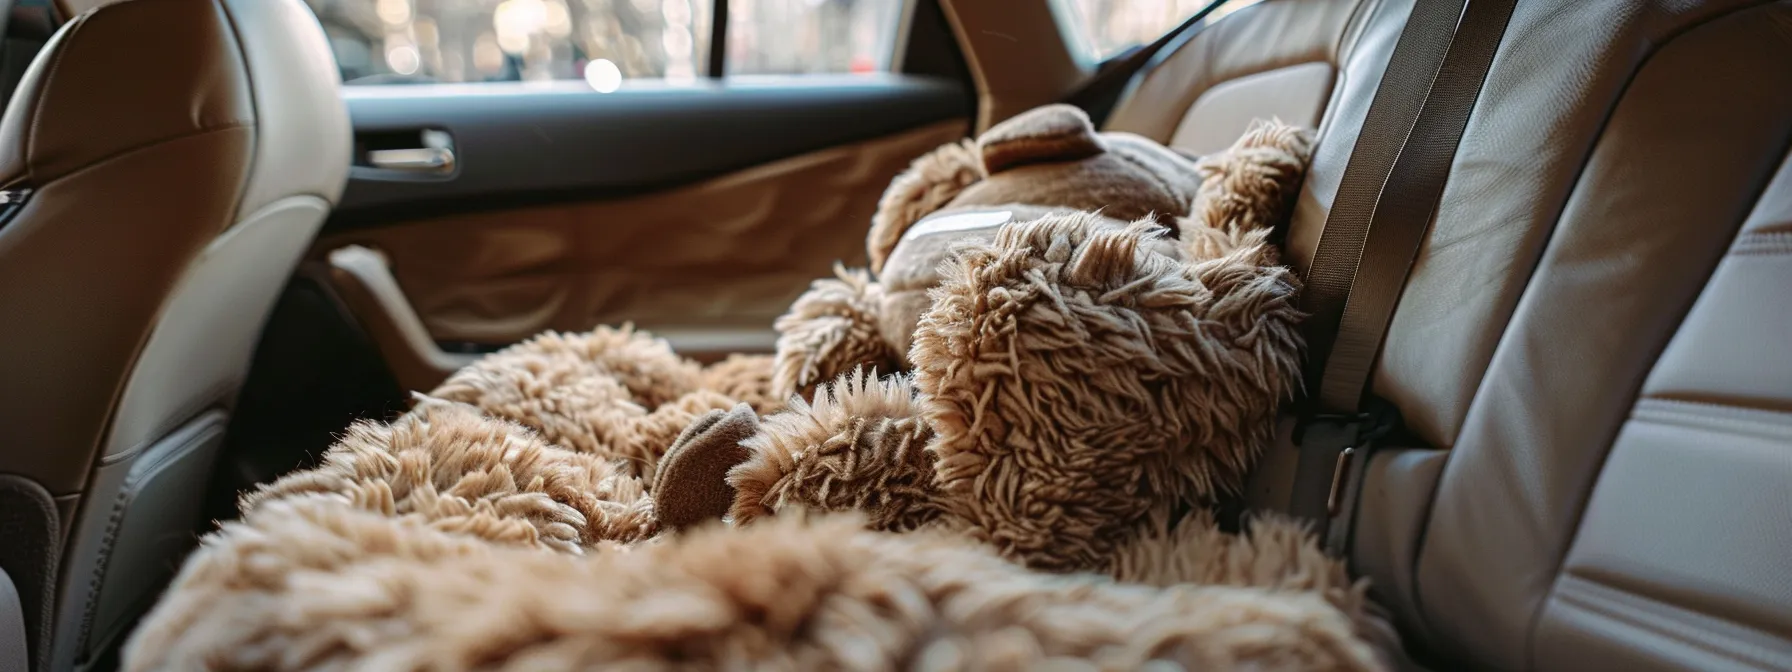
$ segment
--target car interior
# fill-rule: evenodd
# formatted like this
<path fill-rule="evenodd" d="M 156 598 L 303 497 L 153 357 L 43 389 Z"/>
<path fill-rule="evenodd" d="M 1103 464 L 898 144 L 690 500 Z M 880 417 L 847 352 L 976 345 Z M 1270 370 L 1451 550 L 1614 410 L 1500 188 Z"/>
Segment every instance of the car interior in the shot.
<path fill-rule="evenodd" d="M 521 82 L 415 76 L 448 50 L 396 39 L 447 38 L 456 22 L 490 21 L 495 0 L 462 17 L 429 0 L 0 0 L 7 104 L 0 134 L 0 671 L 114 669 L 120 646 L 204 533 L 236 515 L 236 495 L 316 461 L 352 421 L 390 418 L 465 364 L 537 334 L 633 323 L 699 362 L 774 349 L 774 321 L 814 279 L 865 261 L 864 238 L 883 188 L 917 156 L 1043 104 L 1071 102 L 1104 130 L 1135 133 L 1195 156 L 1223 150 L 1256 118 L 1315 128 L 1318 143 L 1285 233 L 1286 263 L 1305 276 L 1338 253 L 1356 260 L 1338 295 L 1370 303 L 1363 274 L 1393 275 L 1375 335 L 1356 356 L 1371 397 L 1399 419 L 1359 461 L 1336 550 L 1396 627 L 1411 670 L 1792 670 L 1792 262 L 1792 0 L 872 0 L 807 2 L 879 12 L 871 66 L 825 72 L 729 70 L 763 0 L 689 0 L 683 8 L 689 72 L 609 80 L 586 51 L 570 56 L 585 73 L 530 78 L 526 57 L 504 53 Z M 1286 511 L 1312 506 L 1300 403 L 1290 403 L 1245 497 L 1252 508 Z M 1083 8 L 1133 6 L 1152 19 L 1130 45 L 1105 47 Z M 653 3 L 509 0 L 591 27 Z M 1382 222 L 1411 209 L 1411 249 L 1380 254 Z M 1354 240 L 1333 235 L 1350 216 L 1375 224 Z M 1400 181 L 1433 185 L 1430 198 L 1396 198 Z M 1308 353 L 1330 381 L 1344 354 Z M 1421 44 L 1421 18 L 1458 39 Z M 350 69 L 371 47 L 380 73 Z M 348 39 L 356 25 L 374 25 L 374 43 Z M 468 39 L 468 64 L 495 48 Z"/>

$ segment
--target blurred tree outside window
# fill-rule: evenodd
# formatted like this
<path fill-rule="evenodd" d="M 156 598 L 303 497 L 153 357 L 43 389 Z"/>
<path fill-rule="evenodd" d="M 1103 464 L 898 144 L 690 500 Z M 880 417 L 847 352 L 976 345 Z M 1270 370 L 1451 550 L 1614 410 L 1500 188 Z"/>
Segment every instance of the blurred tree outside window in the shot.
<path fill-rule="evenodd" d="M 600 90 L 613 90 L 626 78 L 691 80 L 706 74 L 713 0 L 306 0 L 325 28 L 347 84 L 585 80 Z M 729 0 L 727 72 L 731 74 L 785 74 L 888 71 L 903 0 Z"/>
<path fill-rule="evenodd" d="M 1209 4 L 1212 0 L 1056 0 L 1061 23 L 1066 24 L 1084 57 L 1091 62 L 1099 62 L 1136 46 L 1149 43 L 1178 26 L 1189 17 Z M 1211 23 L 1232 12 L 1256 3 L 1261 0 L 1233 0 L 1207 16 L 1207 22 Z"/>

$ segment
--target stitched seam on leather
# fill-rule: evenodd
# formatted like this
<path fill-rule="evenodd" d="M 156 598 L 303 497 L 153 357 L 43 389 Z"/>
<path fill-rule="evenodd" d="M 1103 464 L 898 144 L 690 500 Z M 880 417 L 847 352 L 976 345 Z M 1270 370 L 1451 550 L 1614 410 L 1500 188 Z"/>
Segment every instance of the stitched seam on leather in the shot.
<path fill-rule="evenodd" d="M 108 524 L 96 553 L 96 560 L 84 604 L 82 618 L 76 643 L 83 649 L 89 647 L 101 588 L 114 551 L 122 520 L 133 497 L 134 489 L 143 483 L 154 478 L 168 463 L 153 464 L 139 476 L 127 474 L 114 501 Z M 201 427 L 177 447 L 167 452 L 171 459 L 177 459 L 190 453 L 195 447 L 211 437 L 221 434 L 220 423 L 215 422 Z M 87 652 L 81 651 L 77 658 L 86 656 Z"/>
<path fill-rule="evenodd" d="M 230 130 L 254 127 L 251 122 L 232 122 L 223 124 L 210 125 L 125 148 L 110 154 L 95 159 L 53 178 L 57 180 L 73 176 L 91 169 L 136 153 L 185 140 Z"/>
<path fill-rule="evenodd" d="M 123 516 L 128 505 L 130 489 L 134 484 L 128 476 L 119 493 L 114 499 L 113 506 L 104 535 L 97 551 L 96 561 L 89 582 L 76 644 L 83 649 L 87 647 L 91 634 L 101 588 L 111 557 Z M 83 650 L 77 657 L 82 658 L 86 655 Z"/>
<path fill-rule="evenodd" d="M 1703 402 L 1662 399 L 1646 399 L 1638 402 L 1632 416 L 1634 420 L 1671 424 L 1688 428 L 1721 431 L 1737 431 L 1776 440 L 1784 440 L 1792 436 L 1792 413 Z"/>
<path fill-rule="evenodd" d="M 226 379 L 206 388 L 191 401 L 175 409 L 175 412 L 168 414 L 168 418 L 154 426 L 145 439 L 139 441 L 128 449 L 117 454 L 100 458 L 100 465 L 109 465 L 132 458 L 157 441 L 192 420 L 221 397 L 237 383 Z"/>
<path fill-rule="evenodd" d="M 1384 4 L 1383 0 L 1363 0 L 1356 5 L 1345 21 L 1339 39 L 1333 44 L 1329 55 L 1335 74 L 1332 90 L 1327 92 L 1327 101 L 1343 79 L 1344 67 L 1354 50 L 1368 32 L 1373 13 Z M 1323 123 L 1324 110 L 1321 113 Z"/>
<path fill-rule="evenodd" d="M 1605 108 L 1603 117 L 1580 156 L 1580 164 L 1569 187 L 1550 222 L 1550 231 L 1538 251 L 1524 285 L 1506 318 L 1506 324 L 1481 375 L 1483 384 L 1525 297 L 1529 295 L 1546 258 L 1563 226 L 1569 203 L 1581 188 L 1592 162 L 1595 150 L 1607 134 L 1621 104 L 1631 93 L 1640 74 L 1664 48 L 1689 34 L 1730 17 L 1771 4 L 1771 0 L 1756 0 L 1678 27 L 1649 43 Z M 1556 577 L 1531 609 L 1524 631 L 1520 653 L 1529 668 L 1539 667 L 1535 643 L 1545 608 L 1562 584 L 1561 573 L 1570 552 L 1578 540 L 1592 491 L 1605 469 L 1623 423 L 1619 423 L 1606 438 L 1589 482 L 1582 489 L 1563 544 L 1551 565 L 1551 574 Z M 1700 291 L 1681 309 L 1672 329 L 1649 360 L 1650 364 L 1630 389 L 1633 413 L 1649 371 L 1653 370 L 1673 338 L 1685 325 L 1698 298 L 1708 290 L 1723 259 L 1721 254 L 1704 275 Z M 1753 197 L 1756 202 L 1777 174 L 1777 168 L 1765 174 Z M 1479 398 L 1479 384 L 1467 407 L 1472 411 Z M 1736 222 L 1738 233 L 1746 223 L 1746 219 Z M 1415 576 L 1415 595 L 1422 595 Z M 1449 470 L 1449 458 L 1447 454 L 1444 469 Z M 1421 614 L 1425 614 L 1423 602 L 1419 601 Z M 1788 148 L 1782 147 L 1779 154 L 1784 155 Z M 1428 518 L 1423 525 L 1427 530 L 1430 523 Z"/>
<path fill-rule="evenodd" d="M 53 84 L 67 52 L 72 49 L 79 33 L 89 22 L 92 12 L 75 17 L 75 22 L 62 39 L 42 77 L 37 100 L 33 101 L 30 126 L 25 142 L 25 155 L 21 157 L 28 180 L 35 178 L 35 170 L 32 164 L 43 118 L 43 108 L 50 95 L 49 87 Z"/>
<path fill-rule="evenodd" d="M 1779 639 L 1776 635 L 1737 621 L 1683 606 L 1611 585 L 1583 576 L 1570 576 L 1558 586 L 1557 597 L 1563 603 L 1577 607 L 1583 611 L 1682 645 L 1735 661 L 1756 665 L 1763 669 L 1779 669 L 1775 662 L 1743 654 L 1758 644 L 1719 628 L 1698 626 L 1673 617 L 1674 613 L 1688 614 L 1739 630 Z M 1647 619 L 1636 616 L 1636 612 L 1653 613 L 1676 621 L 1683 629 L 1666 628 Z M 1700 638 L 1726 640 L 1728 647 L 1715 645 Z M 1685 632 L 1696 629 L 1696 634 Z"/>
<path fill-rule="evenodd" d="M 1757 231 L 1745 233 L 1739 237 L 1732 249 L 1732 254 L 1739 255 L 1765 255 L 1792 254 L 1792 231 Z"/>
<path fill-rule="evenodd" d="M 261 107 L 256 95 L 258 88 L 248 61 L 243 33 L 227 2 L 213 2 L 213 8 L 221 14 L 234 42 L 236 60 L 244 81 L 248 83 L 248 96 L 251 112 L 251 120 L 243 125 L 254 128 L 250 138 L 250 157 L 242 179 L 233 209 L 237 221 L 241 221 L 243 208 L 255 180 L 257 171 L 260 166 L 262 144 L 259 129 Z M 235 228 L 234 220 L 228 228 Z"/>

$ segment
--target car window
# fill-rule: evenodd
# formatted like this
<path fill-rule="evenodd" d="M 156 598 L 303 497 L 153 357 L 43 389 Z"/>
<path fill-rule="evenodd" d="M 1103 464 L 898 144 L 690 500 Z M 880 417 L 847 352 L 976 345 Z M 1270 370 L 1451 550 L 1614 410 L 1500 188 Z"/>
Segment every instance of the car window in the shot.
<path fill-rule="evenodd" d="M 615 89 L 622 80 L 636 78 L 691 79 L 709 74 L 714 0 L 306 0 L 326 29 L 346 84 L 585 80 L 601 90 Z M 785 74 L 871 72 L 889 69 L 903 0 L 729 0 L 725 70 L 729 74 Z"/>
<path fill-rule="evenodd" d="M 1068 28 L 1068 37 L 1087 62 L 1099 62 L 1136 46 L 1146 44 L 1174 29 L 1213 0 L 1054 0 L 1062 24 Z M 1232 0 L 1214 11 L 1206 20 L 1210 22 L 1261 0 Z"/>

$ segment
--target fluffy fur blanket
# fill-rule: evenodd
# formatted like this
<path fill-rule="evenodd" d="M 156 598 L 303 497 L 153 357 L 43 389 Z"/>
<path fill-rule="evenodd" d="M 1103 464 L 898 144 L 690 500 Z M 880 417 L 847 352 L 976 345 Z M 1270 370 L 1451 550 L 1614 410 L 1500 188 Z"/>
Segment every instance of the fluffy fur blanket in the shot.
<path fill-rule="evenodd" d="M 1255 518 L 1241 535 L 1222 533 L 1203 507 L 1239 485 L 1297 377 L 1296 279 L 1277 264 L 1262 223 L 1183 226 L 1180 242 L 1153 220 L 1117 224 L 1094 213 L 1061 213 L 1003 226 L 991 240 L 967 243 L 950 254 L 913 336 L 912 371 L 883 377 L 861 370 L 821 384 L 812 397 L 777 395 L 772 358 L 739 356 L 707 368 L 674 355 L 664 342 L 628 328 L 542 336 L 462 370 L 394 422 L 355 425 L 316 468 L 289 475 L 242 498 L 243 517 L 210 534 L 125 648 L 125 669 L 305 670 L 658 669 L 1159 669 L 1374 670 L 1390 667 L 1360 586 L 1289 520 Z M 1209 182 L 1246 207 L 1282 203 L 1292 183 L 1285 151 Z M 721 460 L 684 460 L 714 449 Z"/>
<path fill-rule="evenodd" d="M 944 531 L 897 534 L 872 531 L 856 516 L 784 516 L 736 529 L 716 525 L 635 545 L 655 528 L 640 479 L 615 463 L 546 443 L 536 433 L 456 403 L 434 401 L 389 425 L 359 425 L 319 469 L 289 477 L 249 497 L 247 515 L 208 537 L 164 601 L 128 644 L 126 669 L 555 670 L 627 665 L 643 669 L 1035 669 L 1051 661 L 1093 669 L 1144 669 L 1157 660 L 1192 669 L 1373 670 L 1383 662 L 1365 640 L 1361 592 L 1293 526 L 1265 521 L 1243 536 L 1220 535 L 1200 515 L 1134 546 L 1116 568 L 1120 582 L 1093 575 L 1053 575 L 1030 571 Z"/>

